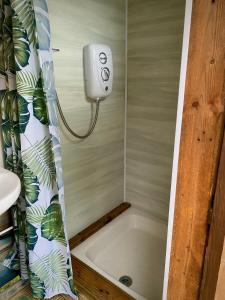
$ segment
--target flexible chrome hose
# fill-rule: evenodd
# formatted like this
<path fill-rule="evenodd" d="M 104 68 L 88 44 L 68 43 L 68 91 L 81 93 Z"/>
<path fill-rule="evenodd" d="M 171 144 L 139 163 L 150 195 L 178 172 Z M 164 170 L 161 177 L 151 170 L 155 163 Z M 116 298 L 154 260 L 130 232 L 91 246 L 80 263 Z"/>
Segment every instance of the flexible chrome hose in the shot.
<path fill-rule="evenodd" d="M 91 125 L 86 134 L 82 135 L 79 134 L 72 130 L 70 126 L 66 120 L 66 119 L 62 110 L 59 100 L 58 95 L 56 95 L 56 101 L 59 114 L 65 127 L 71 135 L 79 139 L 84 139 L 90 136 L 94 130 L 98 119 L 99 109 L 100 103 L 100 99 L 96 100 L 96 110 L 94 119 Z"/>

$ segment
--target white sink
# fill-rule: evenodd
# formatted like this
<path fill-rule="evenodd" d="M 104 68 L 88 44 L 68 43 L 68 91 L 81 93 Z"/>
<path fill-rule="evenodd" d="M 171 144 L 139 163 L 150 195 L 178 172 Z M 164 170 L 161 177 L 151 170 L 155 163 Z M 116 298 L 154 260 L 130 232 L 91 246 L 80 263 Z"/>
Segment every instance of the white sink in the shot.
<path fill-rule="evenodd" d="M 20 193 L 21 187 L 20 181 L 18 176 L 15 174 L 3 168 L 0 168 L 0 215 L 1 215 L 9 209 L 16 201 L 17 200 Z"/>

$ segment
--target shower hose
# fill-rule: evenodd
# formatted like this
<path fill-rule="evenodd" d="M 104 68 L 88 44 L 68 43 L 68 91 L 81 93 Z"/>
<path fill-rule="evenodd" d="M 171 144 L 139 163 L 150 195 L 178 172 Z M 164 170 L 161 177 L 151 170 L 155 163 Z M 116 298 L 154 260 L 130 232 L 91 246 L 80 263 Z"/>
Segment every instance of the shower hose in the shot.
<path fill-rule="evenodd" d="M 94 118 L 91 125 L 90 126 L 87 132 L 83 135 L 81 135 L 77 133 L 71 128 L 66 119 L 62 110 L 58 96 L 57 94 L 56 96 L 56 101 L 59 114 L 65 127 L 71 135 L 79 139 L 84 139 L 90 136 L 94 130 L 98 119 L 99 109 L 100 103 L 100 99 L 97 99 L 96 102 L 96 109 Z"/>

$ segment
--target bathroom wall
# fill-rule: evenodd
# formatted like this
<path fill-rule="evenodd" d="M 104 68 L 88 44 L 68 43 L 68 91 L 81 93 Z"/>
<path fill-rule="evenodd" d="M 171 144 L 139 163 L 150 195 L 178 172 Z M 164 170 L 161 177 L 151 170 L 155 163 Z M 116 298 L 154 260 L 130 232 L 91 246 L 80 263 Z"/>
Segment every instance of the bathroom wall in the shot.
<path fill-rule="evenodd" d="M 185 0 L 137 0 L 128 0 L 128 85 L 127 120 L 127 148 L 126 171 L 126 200 L 150 212 L 154 215 L 166 220 L 168 213 L 171 178 L 177 103 L 178 99 L 178 90 L 184 17 L 185 4 Z"/>
<path fill-rule="evenodd" d="M 56 83 L 56 87 L 63 110 L 68 121 L 72 128 L 81 134 L 87 130 L 91 117 L 91 103 L 86 100 L 84 92 L 82 57 L 82 48 L 89 43 L 106 43 L 112 48 L 114 60 L 114 86 L 112 95 L 101 104 L 99 119 L 96 129 L 91 137 L 84 141 L 71 138 L 61 126 L 61 131 L 65 192 L 65 198 L 68 232 L 70 237 L 109 211 L 123 201 L 124 191 L 124 117 L 125 95 L 125 24 L 126 0 L 113 0 L 109 1 L 101 0 L 48 0 L 52 33 L 53 47 L 61 50 L 54 53 L 54 59 Z"/>

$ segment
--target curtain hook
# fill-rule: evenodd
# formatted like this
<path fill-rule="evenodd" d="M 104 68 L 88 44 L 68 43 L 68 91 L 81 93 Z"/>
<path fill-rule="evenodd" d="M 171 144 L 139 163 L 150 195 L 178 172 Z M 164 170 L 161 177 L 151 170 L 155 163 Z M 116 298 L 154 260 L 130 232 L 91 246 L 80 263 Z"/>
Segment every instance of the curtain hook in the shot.
<path fill-rule="evenodd" d="M 58 48 L 52 48 L 52 51 L 55 52 L 60 52 L 60 49 Z"/>

